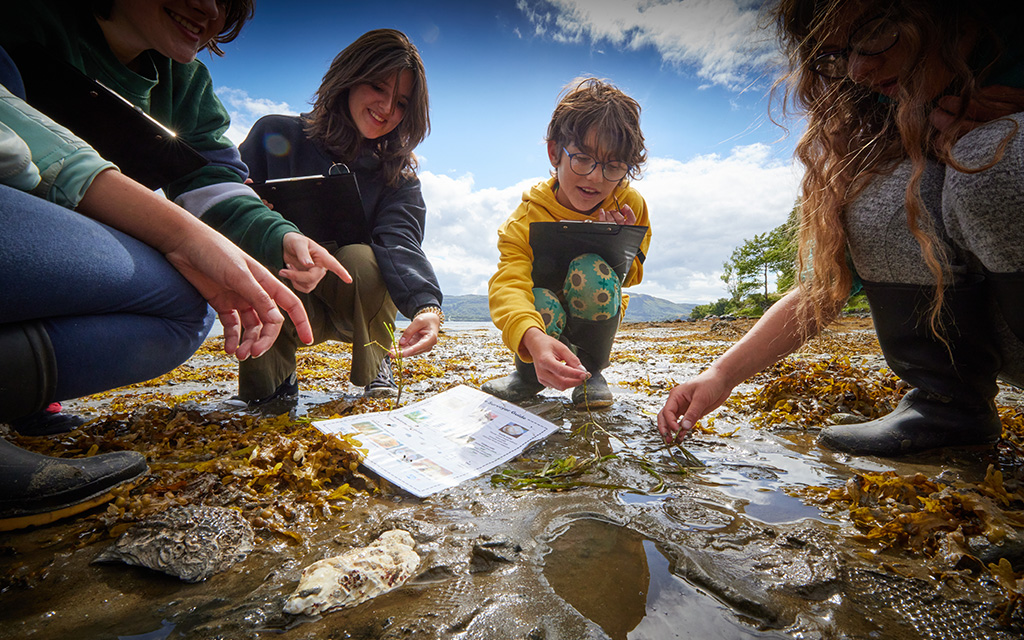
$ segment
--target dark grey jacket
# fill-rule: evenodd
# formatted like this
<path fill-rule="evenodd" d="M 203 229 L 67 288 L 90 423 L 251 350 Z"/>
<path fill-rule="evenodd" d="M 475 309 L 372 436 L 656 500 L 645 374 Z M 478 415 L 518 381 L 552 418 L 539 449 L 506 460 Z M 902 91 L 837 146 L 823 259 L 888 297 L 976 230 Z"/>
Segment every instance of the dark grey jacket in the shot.
<path fill-rule="evenodd" d="M 424 306 L 441 306 L 442 294 L 433 269 L 422 249 L 426 213 L 419 180 L 414 178 L 397 187 L 387 187 L 380 174 L 378 160 L 369 153 L 346 165 L 356 175 L 370 231 L 371 245 L 391 297 L 400 312 L 410 318 Z M 273 179 L 314 175 L 327 175 L 334 162 L 325 149 L 307 137 L 303 128 L 302 116 L 268 115 L 257 121 L 239 148 L 243 160 L 249 168 L 249 177 L 258 182 Z M 268 146 L 279 153 L 267 151 Z"/>

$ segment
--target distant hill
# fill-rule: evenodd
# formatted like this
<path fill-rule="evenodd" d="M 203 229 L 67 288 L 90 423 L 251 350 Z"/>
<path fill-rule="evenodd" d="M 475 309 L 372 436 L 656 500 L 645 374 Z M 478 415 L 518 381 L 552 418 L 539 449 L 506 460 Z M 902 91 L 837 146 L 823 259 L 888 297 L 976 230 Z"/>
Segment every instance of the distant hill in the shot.
<path fill-rule="evenodd" d="M 649 322 L 666 321 L 689 317 L 690 312 L 697 305 L 686 303 L 676 303 L 649 295 L 629 293 L 630 301 L 625 320 L 627 322 Z M 483 295 L 459 295 L 457 296 L 445 296 L 443 305 L 446 318 L 451 321 L 470 322 L 490 322 L 487 297 Z"/>
<path fill-rule="evenodd" d="M 629 293 L 629 306 L 628 306 L 625 319 L 626 322 L 657 322 L 688 318 L 692 310 L 697 305 L 690 303 L 676 303 L 649 295 Z"/>

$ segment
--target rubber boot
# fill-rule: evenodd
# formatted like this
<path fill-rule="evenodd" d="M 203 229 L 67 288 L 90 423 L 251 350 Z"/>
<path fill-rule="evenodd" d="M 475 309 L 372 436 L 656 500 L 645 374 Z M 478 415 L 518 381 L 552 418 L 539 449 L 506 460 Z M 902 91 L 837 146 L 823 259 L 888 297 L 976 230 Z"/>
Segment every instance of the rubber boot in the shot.
<path fill-rule="evenodd" d="M 576 348 L 576 353 L 584 367 L 592 376 L 583 383 L 573 389 L 572 400 L 577 409 L 584 410 L 609 407 L 613 402 L 614 398 L 606 380 L 601 372 L 610 365 L 610 356 L 614 339 L 619 327 L 619 314 L 605 320 L 589 321 L 570 317 L 563 336 Z"/>
<path fill-rule="evenodd" d="M 136 452 L 122 451 L 81 458 L 57 458 L 26 451 L 0 437 L 0 531 L 43 525 L 84 511 L 109 501 L 113 497 L 112 490 L 135 480 L 149 471 L 144 456 Z"/>
<path fill-rule="evenodd" d="M 1017 272 L 1015 273 L 988 273 L 988 282 L 992 295 L 996 301 L 1009 328 L 1018 339 L 1024 342 L 1024 273 Z"/>
<path fill-rule="evenodd" d="M 7 422 L 23 418 L 43 409 L 53 400 L 56 384 L 56 361 L 48 335 L 39 322 L 26 322 L 0 325 L 0 421 Z"/>
<path fill-rule="evenodd" d="M 481 387 L 483 391 L 508 402 L 518 403 L 533 397 L 545 388 L 537 379 L 536 372 L 533 364 L 524 362 L 516 355 L 515 360 L 515 371 L 507 376 L 485 382 Z"/>
<path fill-rule="evenodd" d="M 64 412 L 61 403 L 53 402 L 43 409 L 27 416 L 10 422 L 10 426 L 21 435 L 28 436 L 46 436 L 67 433 L 84 425 L 86 421 L 82 417 Z"/>
<path fill-rule="evenodd" d="M 945 344 L 932 333 L 929 327 L 928 316 L 933 289 L 925 286 L 864 282 L 878 338 L 887 362 L 894 373 L 914 387 L 890 414 L 864 424 L 830 426 L 821 431 L 819 439 L 822 444 L 836 450 L 865 455 L 896 456 L 942 447 L 992 444 L 1001 437 L 1002 426 L 993 401 L 997 392 L 996 377 L 1001 365 L 1001 358 L 994 342 L 987 309 L 985 288 L 980 282 L 946 288 L 942 312 Z"/>

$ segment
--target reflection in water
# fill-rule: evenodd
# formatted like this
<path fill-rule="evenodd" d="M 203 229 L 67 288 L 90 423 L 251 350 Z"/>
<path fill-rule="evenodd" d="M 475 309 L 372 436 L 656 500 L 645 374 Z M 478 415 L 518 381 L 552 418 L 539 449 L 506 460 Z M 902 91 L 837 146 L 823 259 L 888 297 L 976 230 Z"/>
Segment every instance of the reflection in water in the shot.
<path fill-rule="evenodd" d="M 774 632 L 760 632 L 740 622 L 728 608 L 672 573 L 669 562 L 653 542 L 626 528 L 595 519 L 582 519 L 574 522 L 551 545 L 552 552 L 545 559 L 544 574 L 554 591 L 584 616 L 598 625 L 614 640 L 660 640 L 680 637 L 745 639 L 786 637 Z"/>
<path fill-rule="evenodd" d="M 758 631 L 740 622 L 729 608 L 708 596 L 671 572 L 669 561 L 657 548 L 654 542 L 645 540 L 643 544 L 651 579 L 646 605 L 646 615 L 628 636 L 628 640 L 659 640 L 673 638 L 697 638 L 706 639 L 719 638 L 732 640 L 761 639 L 771 638 L 780 639 L 789 637 L 777 632 L 764 632 Z"/>
<path fill-rule="evenodd" d="M 175 625 L 165 620 L 161 624 L 161 628 L 146 633 L 135 635 L 126 635 L 118 636 L 118 640 L 166 640 L 175 629 Z"/>
<path fill-rule="evenodd" d="M 614 640 L 626 640 L 628 634 L 646 615 L 647 592 L 650 578 L 645 557 L 643 537 L 631 530 L 598 520 L 584 519 L 575 522 L 551 544 L 552 552 L 546 557 L 544 574 L 554 591 L 584 616 L 598 625 Z"/>

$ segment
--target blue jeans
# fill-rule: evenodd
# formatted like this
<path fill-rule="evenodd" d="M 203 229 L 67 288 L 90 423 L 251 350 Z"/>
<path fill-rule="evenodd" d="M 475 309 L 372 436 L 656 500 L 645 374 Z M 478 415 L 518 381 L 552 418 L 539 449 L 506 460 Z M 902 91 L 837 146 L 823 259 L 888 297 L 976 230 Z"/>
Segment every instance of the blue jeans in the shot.
<path fill-rule="evenodd" d="M 70 399 L 157 377 L 188 359 L 203 342 L 215 318 L 202 296 L 158 251 L 127 235 L 70 210 L 0 184 L 0 323 L 40 322 L 50 338 L 57 364 L 56 400 Z"/>

